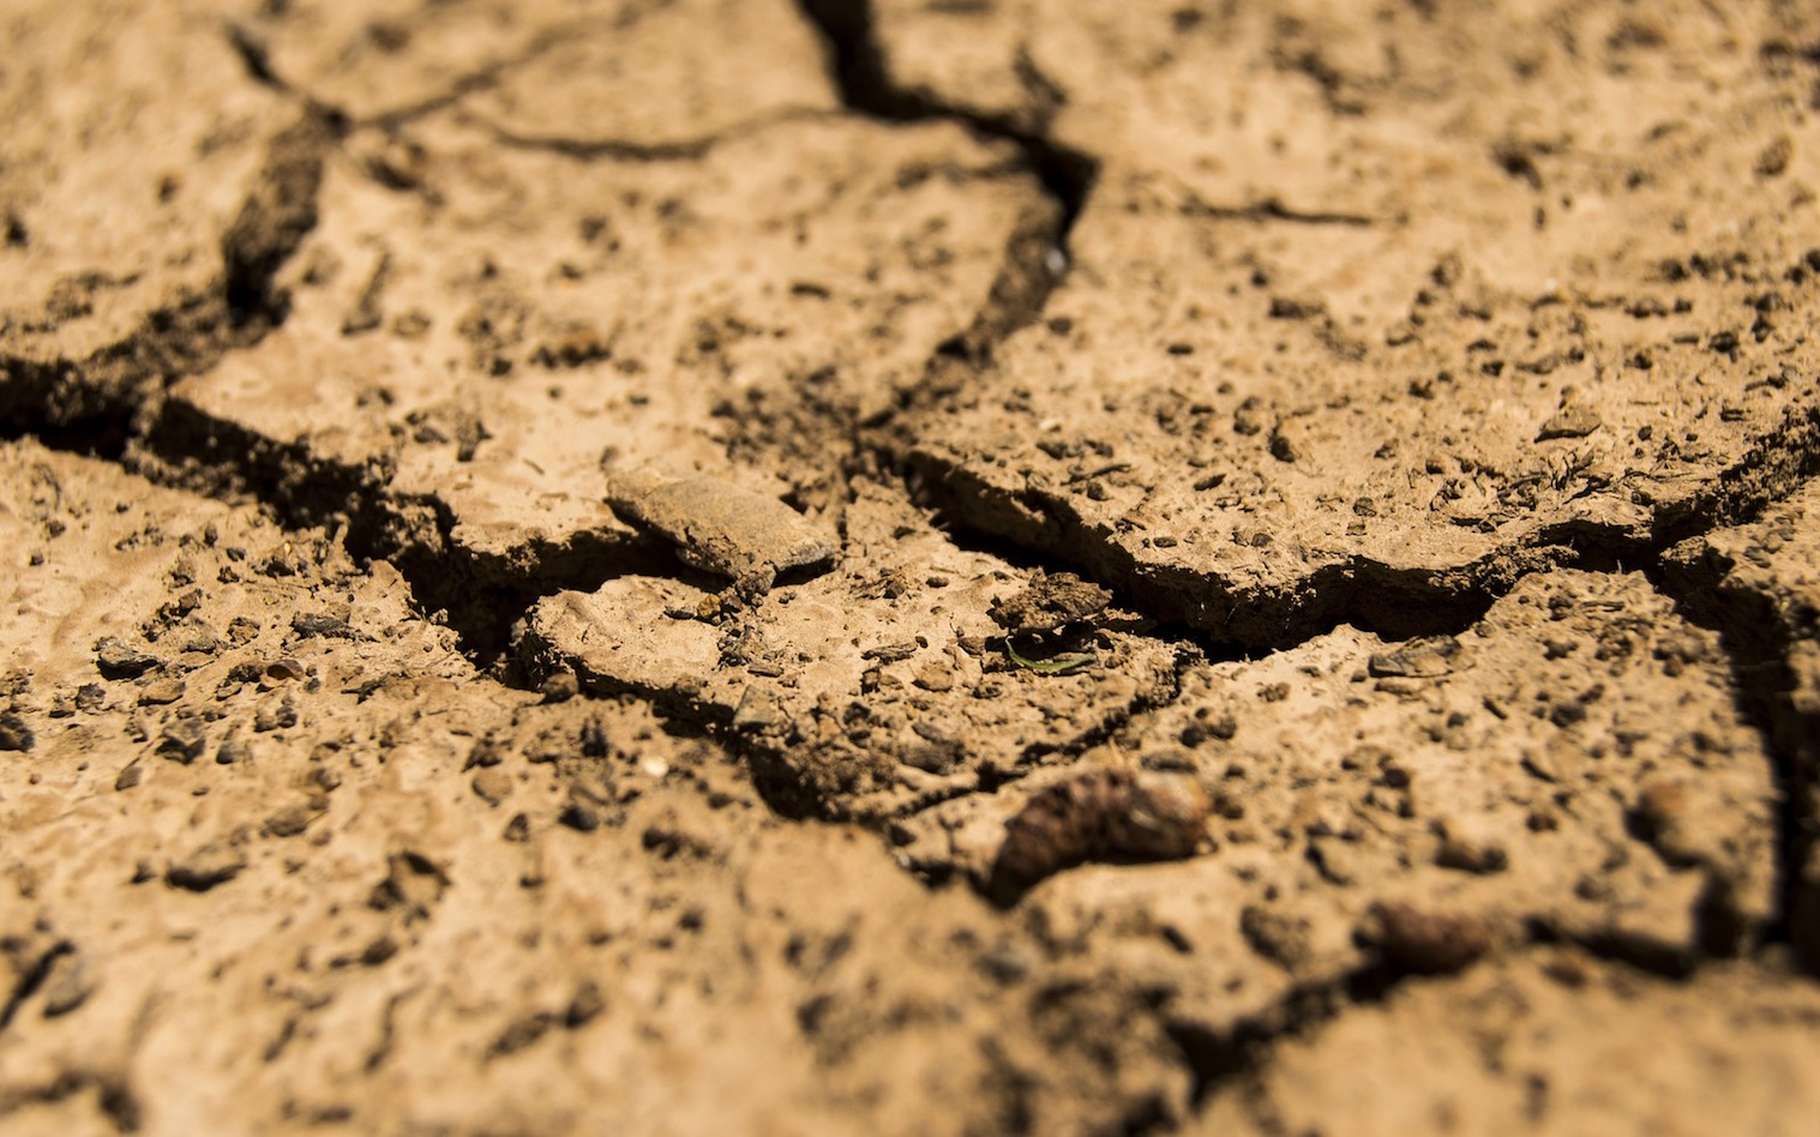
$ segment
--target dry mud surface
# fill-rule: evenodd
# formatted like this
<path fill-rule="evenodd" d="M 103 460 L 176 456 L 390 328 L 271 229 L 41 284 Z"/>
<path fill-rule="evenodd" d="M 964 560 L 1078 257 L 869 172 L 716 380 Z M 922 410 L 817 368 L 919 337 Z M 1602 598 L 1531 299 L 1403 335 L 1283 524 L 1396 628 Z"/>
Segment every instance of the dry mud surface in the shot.
<path fill-rule="evenodd" d="M 819 0 L 11 0 L 0 13 L 0 987 L 0 1134 L 775 1134 L 1806 1134 L 1820 1106 L 1820 15 L 1790 2 Z"/>

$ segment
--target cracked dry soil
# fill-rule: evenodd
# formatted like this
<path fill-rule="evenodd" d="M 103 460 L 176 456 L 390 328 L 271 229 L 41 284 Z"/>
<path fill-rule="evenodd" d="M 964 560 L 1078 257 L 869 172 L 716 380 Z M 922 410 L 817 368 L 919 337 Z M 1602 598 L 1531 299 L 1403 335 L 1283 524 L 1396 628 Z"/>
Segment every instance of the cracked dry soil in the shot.
<path fill-rule="evenodd" d="M 1789 2 L 821 0 L 11 0 L 0 8 L 0 597 L 0 1134 L 297 1134 L 1805 1134 L 1820 1107 L 1820 11 Z"/>

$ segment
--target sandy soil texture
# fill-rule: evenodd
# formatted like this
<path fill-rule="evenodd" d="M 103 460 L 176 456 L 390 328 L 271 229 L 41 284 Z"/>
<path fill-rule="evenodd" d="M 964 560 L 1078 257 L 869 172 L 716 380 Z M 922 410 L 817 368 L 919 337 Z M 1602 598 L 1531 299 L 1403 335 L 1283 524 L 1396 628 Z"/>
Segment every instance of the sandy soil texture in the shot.
<path fill-rule="evenodd" d="M 1820 1108 L 1820 8 L 1786 0 L 1167 0 L 7 0 L 0 21 L 0 1134 L 797 1135 L 1806 1134 Z"/>

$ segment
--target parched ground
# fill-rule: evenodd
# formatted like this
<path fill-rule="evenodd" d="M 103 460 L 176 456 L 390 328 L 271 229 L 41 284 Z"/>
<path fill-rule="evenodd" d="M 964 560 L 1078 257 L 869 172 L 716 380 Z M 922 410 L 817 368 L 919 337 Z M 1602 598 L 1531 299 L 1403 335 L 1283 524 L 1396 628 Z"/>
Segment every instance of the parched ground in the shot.
<path fill-rule="evenodd" d="M 0 27 L 0 1134 L 593 1134 L 1808 1134 L 1820 1112 L 1820 11 L 1796 2 L 917 0 L 7 0 Z"/>

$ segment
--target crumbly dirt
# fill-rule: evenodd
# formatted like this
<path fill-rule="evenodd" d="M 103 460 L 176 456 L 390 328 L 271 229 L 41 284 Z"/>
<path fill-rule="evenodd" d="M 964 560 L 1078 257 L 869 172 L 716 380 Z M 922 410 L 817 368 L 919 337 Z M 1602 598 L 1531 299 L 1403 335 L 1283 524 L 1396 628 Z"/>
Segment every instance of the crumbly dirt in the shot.
<path fill-rule="evenodd" d="M 789 1134 L 1801 1133 L 1820 1105 L 1820 383 L 1820 18 L 1801 4 L 1198 2 L 1014 0 L 107 0 L 15 0 L 0 16 L 0 548 L 0 1133 Z"/>

